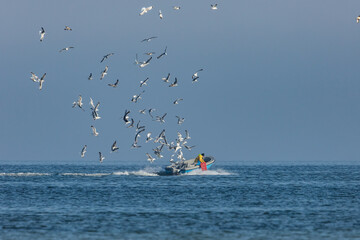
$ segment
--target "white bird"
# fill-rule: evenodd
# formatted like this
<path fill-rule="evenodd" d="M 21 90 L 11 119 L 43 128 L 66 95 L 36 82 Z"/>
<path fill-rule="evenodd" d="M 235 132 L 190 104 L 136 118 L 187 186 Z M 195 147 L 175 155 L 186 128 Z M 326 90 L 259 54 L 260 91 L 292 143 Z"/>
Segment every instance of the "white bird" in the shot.
<path fill-rule="evenodd" d="M 203 71 L 203 69 L 200 69 L 192 75 L 192 81 L 195 82 L 196 82 L 199 77 L 198 74 L 200 71 Z"/>
<path fill-rule="evenodd" d="M 39 90 L 42 90 L 42 88 L 45 76 L 46 76 L 46 74 L 45 72 L 39 81 Z"/>
<path fill-rule="evenodd" d="M 211 9 L 213 10 L 217 10 L 218 8 L 217 9 L 217 4 L 213 4 L 215 5 L 211 5 Z"/>
<path fill-rule="evenodd" d="M 144 115 L 146 114 L 146 109 L 141 109 L 143 110 L 139 110 L 140 115 L 141 114 L 145 114 Z"/>
<path fill-rule="evenodd" d="M 119 79 L 117 79 L 117 81 L 113 84 L 108 84 L 108 86 L 115 87 L 113 88 L 117 87 L 118 83 L 119 83 Z"/>
<path fill-rule="evenodd" d="M 142 91 L 141 93 L 137 95 L 133 95 L 132 100 L 131 98 L 131 102 L 137 103 L 138 100 L 141 99 L 142 92 L 143 93 L 146 91 Z"/>
<path fill-rule="evenodd" d="M 169 87 L 174 87 L 178 86 L 177 82 L 179 81 L 177 79 L 176 76 L 174 82 L 169 85 Z"/>
<path fill-rule="evenodd" d="M 196 145 L 190 146 L 188 146 L 184 144 L 183 145 L 187 150 L 191 151 L 192 148 L 196 147 Z"/>
<path fill-rule="evenodd" d="M 163 53 L 162 53 L 156 58 L 159 59 L 163 56 L 166 55 L 167 55 L 167 45 Z"/>
<path fill-rule="evenodd" d="M 151 113 L 157 109 L 155 109 L 152 108 L 148 110 L 149 114 L 151 117 L 152 119 L 153 117 Z"/>
<path fill-rule="evenodd" d="M 167 114 L 166 112 L 164 115 L 160 117 L 161 116 L 156 116 L 156 121 L 160 121 L 158 122 L 163 123 L 166 121 L 164 119 Z"/>
<path fill-rule="evenodd" d="M 96 128 L 92 125 L 91 124 L 92 131 L 94 136 L 98 136 L 99 134 L 96 130 Z"/>
<path fill-rule="evenodd" d="M 152 163 L 156 160 L 156 159 L 152 157 L 149 153 L 146 153 L 146 154 L 148 158 L 147 160 Z"/>
<path fill-rule="evenodd" d="M 124 113 L 123 119 L 126 125 L 127 124 L 131 122 L 129 120 L 130 118 L 128 114 L 130 113 L 130 109 L 129 111 L 127 110 L 125 110 L 125 115 Z"/>
<path fill-rule="evenodd" d="M 141 8 L 141 11 L 139 15 L 141 16 L 148 12 L 148 11 L 152 10 L 153 7 L 151 6 L 147 7 L 145 7 Z"/>
<path fill-rule="evenodd" d="M 172 103 L 176 105 L 176 104 L 180 104 L 178 103 L 184 99 L 180 98 L 177 99 Z"/>
<path fill-rule="evenodd" d="M 91 72 L 88 78 L 88 80 L 92 80 L 93 78 L 92 79 L 92 74 Z"/>
<path fill-rule="evenodd" d="M 72 28 L 68 26 L 65 26 L 64 30 L 67 31 L 72 31 Z"/>
<path fill-rule="evenodd" d="M 187 130 L 185 130 L 185 135 L 186 133 L 184 140 L 191 139 L 191 136 L 190 138 L 189 134 Z"/>
<path fill-rule="evenodd" d="M 164 77 L 161 79 L 165 82 L 169 82 L 170 74 L 169 72 L 167 76 L 168 77 Z"/>
<path fill-rule="evenodd" d="M 180 125 L 184 122 L 185 118 L 182 118 L 178 116 L 175 117 L 178 119 L 177 124 Z"/>
<path fill-rule="evenodd" d="M 118 150 L 120 148 L 116 146 L 116 142 L 115 140 L 111 147 L 111 151 L 114 152 Z"/>
<path fill-rule="evenodd" d="M 144 86 L 142 85 L 147 85 L 147 81 L 149 80 L 148 76 L 145 80 L 141 81 L 140 82 L 140 87 Z"/>
<path fill-rule="evenodd" d="M 148 132 L 146 136 L 147 136 L 146 141 L 146 143 L 152 140 L 154 138 L 151 138 L 151 134 L 153 133 L 149 132 Z"/>
<path fill-rule="evenodd" d="M 132 117 L 130 122 L 129 120 L 130 124 L 127 128 L 130 128 L 134 127 L 134 120 Z"/>
<path fill-rule="evenodd" d="M 152 58 L 151 56 L 148 60 L 139 64 L 139 67 L 142 68 L 148 65 L 152 59 Z"/>
<path fill-rule="evenodd" d="M 87 145 L 84 145 L 84 146 L 81 151 L 81 157 L 83 158 L 85 156 Z"/>
<path fill-rule="evenodd" d="M 34 82 L 39 82 L 40 80 L 36 74 L 32 72 L 31 71 L 32 76 L 29 78 Z"/>
<path fill-rule="evenodd" d="M 102 80 L 105 76 L 106 75 L 108 70 L 108 66 L 107 65 L 101 74 L 100 80 Z"/>
<path fill-rule="evenodd" d="M 82 100 L 82 96 L 80 95 L 79 94 L 78 100 L 74 102 L 73 103 L 73 107 L 72 105 L 73 108 L 77 106 L 83 110 L 85 110 L 81 107 L 83 106 Z"/>
<path fill-rule="evenodd" d="M 157 36 L 153 36 L 153 37 L 146 38 L 141 41 L 142 42 L 149 42 L 153 39 L 157 38 Z"/>
<path fill-rule="evenodd" d="M 45 34 L 45 31 L 43 27 L 41 27 L 41 31 L 39 31 L 40 37 L 40 41 L 42 42 L 44 38 Z"/>
<path fill-rule="evenodd" d="M 356 22 L 359 23 L 360 19 L 360 15 L 356 18 Z"/>
<path fill-rule="evenodd" d="M 71 47 L 66 47 L 61 49 L 60 51 L 59 49 L 59 52 L 68 51 L 69 49 L 73 49 L 74 47 L 69 46 Z"/>
<path fill-rule="evenodd" d="M 173 9 L 176 10 L 180 10 L 181 7 L 179 6 L 174 6 Z"/>
<path fill-rule="evenodd" d="M 140 126 L 140 120 L 139 120 L 136 126 L 136 131 L 141 131 L 139 130 L 145 129 L 145 126 Z"/>
<path fill-rule="evenodd" d="M 183 142 L 184 140 L 184 138 L 183 138 L 181 133 L 179 132 L 177 132 L 177 134 L 179 142 Z"/>
<path fill-rule="evenodd" d="M 163 16 L 161 10 L 159 10 L 159 15 L 160 19 L 163 19 Z"/>
<path fill-rule="evenodd" d="M 115 54 L 113 53 L 108 53 L 110 54 L 106 54 L 105 57 L 104 55 L 101 61 L 99 62 L 101 63 L 109 57 Z"/>
<path fill-rule="evenodd" d="M 105 158 L 102 154 L 103 153 L 99 152 L 99 160 L 101 164 Z"/>

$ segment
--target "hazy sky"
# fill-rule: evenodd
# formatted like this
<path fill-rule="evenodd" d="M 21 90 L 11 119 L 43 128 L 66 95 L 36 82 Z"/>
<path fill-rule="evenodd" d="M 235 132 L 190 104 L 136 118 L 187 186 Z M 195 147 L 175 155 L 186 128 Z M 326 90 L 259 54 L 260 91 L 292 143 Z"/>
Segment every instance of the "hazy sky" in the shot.
<path fill-rule="evenodd" d="M 4 163 L 82 163 L 97 164 L 99 150 L 106 156 L 104 164 L 139 162 L 147 163 L 145 154 L 157 145 L 144 143 L 145 133 L 140 138 L 141 149 L 129 149 L 135 137 L 135 128 L 127 129 L 122 119 L 125 109 L 131 110 L 130 116 L 146 126 L 146 131 L 158 135 L 165 128 L 168 140 L 174 141 L 177 131 L 189 130 L 191 138 L 188 145 L 197 145 L 191 152 L 184 150 L 186 159 L 202 152 L 215 156 L 218 161 L 304 163 L 309 162 L 330 163 L 355 162 L 359 161 L 360 131 L 360 24 L 355 23 L 360 11 L 360 1 L 296 1 L 236 0 L 218 1 L 218 11 L 210 10 L 211 1 L 51 1 L 0 1 L 0 53 L 1 79 L 0 96 L 0 161 Z M 156 56 L 168 46 L 168 55 L 158 60 L 154 58 L 148 66 L 142 69 L 133 64 L 136 52 L 141 60 L 147 60 L 146 51 L 154 51 Z M 167 114 L 164 125 L 154 121 L 147 115 L 139 115 L 138 109 L 155 108 L 153 115 Z M 103 118 L 93 122 L 88 103 L 90 97 L 101 102 L 99 114 Z M 43 90 L 30 80 L 31 71 L 40 76 L 46 72 Z M 178 77 L 179 87 L 171 88 L 160 80 L 171 72 L 171 81 Z M 84 99 L 85 111 L 70 107 L 80 93 Z M 192 84 L 191 75 L 200 68 L 204 68 L 197 83 Z M 143 97 L 137 104 L 130 102 L 131 96 L 145 90 Z M 168 164 L 170 153 L 165 149 L 164 158 L 156 161 L 155 165 Z M 139 16 L 140 8 L 152 5 L 154 9 L 143 16 Z M 116 153 L 110 153 L 110 147 L 115 139 L 121 149 Z M 39 41 L 39 29 L 45 27 L 46 33 L 43 43 Z M 84 159 L 80 158 L 80 151 L 85 143 L 89 147 Z M 100 134 L 97 138 L 91 135 L 90 124 L 95 126 Z M 102 56 L 112 51 L 115 55 L 100 64 Z M 100 81 L 100 72 L 109 65 L 108 75 Z M 185 118 L 183 125 L 177 126 L 175 114 Z M 139 43 L 142 39 L 153 36 L 159 37 L 148 43 Z M 149 76 L 148 86 L 140 88 L 139 82 Z M 114 82 L 120 80 L 118 88 L 111 88 L 106 84 Z M 184 100 L 178 106 L 171 103 L 181 96 Z M 74 46 L 70 51 L 59 53 L 60 48 Z M 164 19 L 159 20 L 158 9 L 163 11 Z M 65 25 L 71 26 L 73 31 L 63 31 Z M 171 8 L 176 5 L 182 6 L 179 12 Z M 86 80 L 91 71 L 94 80 Z"/>

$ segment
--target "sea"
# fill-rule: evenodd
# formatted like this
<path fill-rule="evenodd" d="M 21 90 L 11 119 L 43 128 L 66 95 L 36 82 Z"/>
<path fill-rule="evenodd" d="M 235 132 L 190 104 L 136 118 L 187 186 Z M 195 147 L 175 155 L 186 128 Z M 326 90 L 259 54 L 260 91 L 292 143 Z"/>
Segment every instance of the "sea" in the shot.
<path fill-rule="evenodd" d="M 64 165 L 0 165 L 0 239 L 172 239 L 292 239 L 360 239 L 360 165 L 258 165 L 218 164 L 208 171 L 200 171 L 174 176 L 165 176 L 161 174 L 162 168 L 126 165 L 92 165 L 88 166 Z"/>

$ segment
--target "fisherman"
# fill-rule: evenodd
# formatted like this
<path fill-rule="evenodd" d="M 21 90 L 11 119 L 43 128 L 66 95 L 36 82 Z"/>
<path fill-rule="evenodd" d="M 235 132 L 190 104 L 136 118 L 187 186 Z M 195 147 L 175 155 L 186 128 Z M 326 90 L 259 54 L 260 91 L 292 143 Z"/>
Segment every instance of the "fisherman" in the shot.
<path fill-rule="evenodd" d="M 200 154 L 195 158 L 194 163 L 196 165 L 200 165 L 200 163 L 205 163 L 205 161 L 203 159 L 205 154 L 203 153 L 201 154 Z"/>

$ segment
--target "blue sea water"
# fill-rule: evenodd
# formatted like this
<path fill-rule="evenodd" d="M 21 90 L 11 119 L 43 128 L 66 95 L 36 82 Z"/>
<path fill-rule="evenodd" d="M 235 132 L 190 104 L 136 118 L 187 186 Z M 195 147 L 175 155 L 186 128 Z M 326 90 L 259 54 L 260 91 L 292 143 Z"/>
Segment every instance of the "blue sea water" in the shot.
<path fill-rule="evenodd" d="M 216 165 L 211 171 L 173 176 L 159 176 L 157 168 L 142 168 L 138 166 L 125 166 L 19 165 L 0 165 L 0 239 L 360 239 L 360 166 L 262 166 Z"/>

